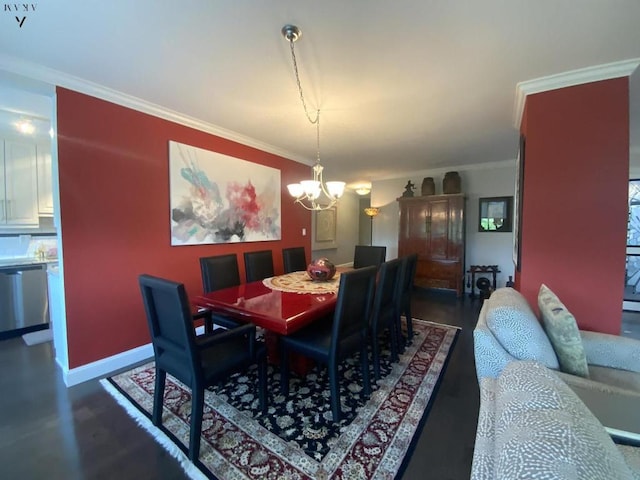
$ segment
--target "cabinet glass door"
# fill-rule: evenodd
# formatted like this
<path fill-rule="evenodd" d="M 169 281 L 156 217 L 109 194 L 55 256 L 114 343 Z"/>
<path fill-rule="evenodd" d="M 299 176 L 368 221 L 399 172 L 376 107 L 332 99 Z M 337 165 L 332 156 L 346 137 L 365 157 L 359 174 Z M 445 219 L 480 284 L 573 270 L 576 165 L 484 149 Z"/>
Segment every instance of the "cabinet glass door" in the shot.
<path fill-rule="evenodd" d="M 36 145 L 6 140 L 4 149 L 5 181 L 5 215 L 7 224 L 16 225 L 29 225 L 38 224 L 37 195 Z"/>

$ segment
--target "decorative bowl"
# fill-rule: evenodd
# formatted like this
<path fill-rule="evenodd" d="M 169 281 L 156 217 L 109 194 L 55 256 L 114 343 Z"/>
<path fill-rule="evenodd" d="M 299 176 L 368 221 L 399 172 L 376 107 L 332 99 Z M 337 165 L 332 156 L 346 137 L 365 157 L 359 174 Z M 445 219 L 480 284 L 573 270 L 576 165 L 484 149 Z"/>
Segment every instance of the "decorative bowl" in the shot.
<path fill-rule="evenodd" d="M 328 259 L 323 257 L 315 260 L 310 263 L 307 268 L 307 272 L 310 278 L 314 281 L 327 281 L 333 278 L 336 272 L 336 268 L 334 264 Z"/>

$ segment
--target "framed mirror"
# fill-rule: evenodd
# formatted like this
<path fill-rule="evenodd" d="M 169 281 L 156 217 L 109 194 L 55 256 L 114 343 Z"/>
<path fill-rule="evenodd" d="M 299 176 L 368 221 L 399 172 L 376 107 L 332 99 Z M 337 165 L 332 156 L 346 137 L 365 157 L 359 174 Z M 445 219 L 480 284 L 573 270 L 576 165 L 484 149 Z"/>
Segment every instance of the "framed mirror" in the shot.
<path fill-rule="evenodd" d="M 513 232 L 513 197 L 508 196 L 506 197 L 488 197 L 479 199 L 479 219 L 478 232 Z"/>

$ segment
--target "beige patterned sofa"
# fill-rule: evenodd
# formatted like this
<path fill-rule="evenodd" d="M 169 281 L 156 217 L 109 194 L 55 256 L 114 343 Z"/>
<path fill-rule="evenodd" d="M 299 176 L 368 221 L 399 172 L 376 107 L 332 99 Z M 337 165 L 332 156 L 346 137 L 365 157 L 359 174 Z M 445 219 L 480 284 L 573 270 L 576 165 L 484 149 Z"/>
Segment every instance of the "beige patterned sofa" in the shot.
<path fill-rule="evenodd" d="M 601 479 L 613 480 L 640 479 L 640 449 L 628 446 L 615 445 L 603 427 L 572 390 L 551 370 L 536 361 L 511 361 L 496 378 L 488 376 L 480 379 L 481 402 L 471 476 L 471 480 L 505 480 L 528 479 L 546 480 Z"/>
<path fill-rule="evenodd" d="M 484 302 L 474 333 L 474 352 L 481 399 L 471 478 L 475 480 L 556 479 L 640 479 L 640 448 L 614 444 L 607 432 L 572 389 L 595 389 L 607 395 L 630 397 L 631 404 L 640 406 L 640 342 L 632 339 L 578 330 L 575 320 L 547 287 L 541 289 L 539 301 L 543 321 L 538 320 L 524 297 L 512 288 L 499 288 Z"/>
<path fill-rule="evenodd" d="M 572 341 L 582 348 L 586 372 L 581 374 L 569 373 L 561 365 L 556 354 L 558 347 L 553 345 L 545 329 L 532 310 L 527 301 L 520 293 L 511 288 L 499 288 L 483 304 L 474 333 L 474 349 L 477 375 L 479 380 L 485 377 L 496 378 L 509 363 L 518 360 L 534 360 L 551 369 L 558 371 L 558 375 L 568 384 L 625 394 L 638 395 L 640 404 L 640 341 L 623 337 L 575 329 L 575 334 Z M 564 309 L 563 314 L 570 315 L 563 304 L 549 306 L 552 313 Z"/>

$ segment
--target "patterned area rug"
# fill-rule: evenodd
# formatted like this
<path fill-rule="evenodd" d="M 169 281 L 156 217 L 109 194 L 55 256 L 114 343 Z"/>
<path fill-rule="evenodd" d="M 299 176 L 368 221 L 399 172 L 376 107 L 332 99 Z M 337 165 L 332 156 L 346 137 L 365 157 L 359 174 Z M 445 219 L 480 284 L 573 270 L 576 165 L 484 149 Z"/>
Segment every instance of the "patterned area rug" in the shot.
<path fill-rule="evenodd" d="M 255 387 L 258 375 L 255 369 L 230 377 L 227 382 L 206 392 L 200 458 L 195 466 L 186 458 L 189 430 L 190 390 L 171 376 L 167 376 L 162 430 L 154 427 L 149 420 L 153 405 L 154 365 L 150 363 L 102 381 L 103 385 L 134 418 L 178 458 L 191 478 L 246 479 L 326 479 L 330 478 L 371 479 L 393 479 L 400 470 L 413 438 L 427 414 L 458 332 L 457 328 L 414 319 L 414 338 L 396 364 L 389 363 L 390 352 L 383 349 L 381 377 L 368 401 L 362 394 L 358 355 L 343 362 L 340 372 L 343 419 L 338 425 L 332 422 L 326 368 L 316 366 L 304 379 L 291 374 L 290 394 L 288 398 L 279 395 L 280 379 L 277 367 L 269 367 L 269 408 L 267 414 L 260 414 Z"/>

